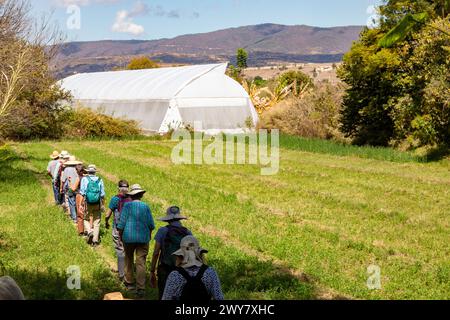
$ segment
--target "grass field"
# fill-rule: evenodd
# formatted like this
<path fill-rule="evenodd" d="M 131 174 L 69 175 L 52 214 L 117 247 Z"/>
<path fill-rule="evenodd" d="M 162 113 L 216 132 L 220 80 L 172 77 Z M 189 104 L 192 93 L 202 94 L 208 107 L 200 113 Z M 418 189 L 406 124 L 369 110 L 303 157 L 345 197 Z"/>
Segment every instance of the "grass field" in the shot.
<path fill-rule="evenodd" d="M 96 163 L 106 183 L 108 198 L 114 194 L 117 181 L 124 178 L 133 183 L 139 183 L 149 191 L 144 198 L 150 205 L 155 217 L 161 217 L 167 205 L 178 204 L 190 218 L 186 224 L 209 250 L 208 263 L 219 271 L 226 299 L 450 299 L 450 235 L 449 231 L 450 185 L 450 164 L 448 160 L 424 164 L 410 154 L 394 152 L 388 149 L 352 148 L 315 141 L 282 139 L 280 173 L 274 176 L 260 176 L 260 167 L 245 165 L 225 166 L 173 165 L 169 157 L 174 143 L 168 141 L 146 140 L 126 141 L 40 142 L 11 145 L 10 160 L 4 160 L 0 172 L 1 181 L 6 181 L 0 191 L 0 259 L 3 271 L 16 277 L 28 298 L 100 299 L 104 293 L 122 289 L 109 269 L 115 260 L 109 232 L 105 230 L 101 247 L 96 252 L 84 244 L 67 218 L 51 205 L 50 190 L 44 174 L 50 151 L 66 149 L 88 163 Z M 82 291 L 69 291 L 65 285 L 65 270 L 70 265 L 80 265 L 82 272 Z M 369 290 L 366 285 L 368 265 L 381 267 L 381 290 Z M 155 292 L 150 289 L 147 298 L 155 298 Z"/>

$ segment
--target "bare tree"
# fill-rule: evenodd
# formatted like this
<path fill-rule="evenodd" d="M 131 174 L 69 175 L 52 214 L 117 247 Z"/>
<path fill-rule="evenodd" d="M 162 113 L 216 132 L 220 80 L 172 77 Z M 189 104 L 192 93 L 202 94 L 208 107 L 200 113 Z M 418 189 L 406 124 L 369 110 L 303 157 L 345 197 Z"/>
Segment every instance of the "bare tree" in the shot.
<path fill-rule="evenodd" d="M 58 50 L 58 44 L 62 42 L 63 38 L 61 33 L 57 27 L 51 24 L 51 16 L 44 16 L 39 19 L 33 18 L 30 13 L 31 9 L 29 0 L 0 0 L 0 129 L 1 129 L 3 121 L 13 110 L 16 103 L 22 91 L 26 87 L 31 88 L 37 84 L 42 79 L 50 80 L 48 63 L 56 54 Z"/>

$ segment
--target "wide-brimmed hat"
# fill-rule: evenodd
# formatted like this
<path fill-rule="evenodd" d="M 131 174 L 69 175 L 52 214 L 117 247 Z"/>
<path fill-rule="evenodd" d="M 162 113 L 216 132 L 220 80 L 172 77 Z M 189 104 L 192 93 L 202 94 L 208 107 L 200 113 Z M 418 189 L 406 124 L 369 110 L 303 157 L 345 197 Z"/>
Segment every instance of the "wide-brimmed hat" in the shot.
<path fill-rule="evenodd" d="M 97 172 L 97 167 L 93 164 L 91 164 L 84 170 L 88 173 L 93 174 Z"/>
<path fill-rule="evenodd" d="M 59 157 L 63 159 L 67 159 L 71 156 L 70 155 L 68 151 L 62 151 L 59 156 Z"/>
<path fill-rule="evenodd" d="M 53 152 L 50 156 L 51 159 L 55 160 L 59 158 L 60 157 L 60 153 L 57 151 L 53 151 Z"/>
<path fill-rule="evenodd" d="M 166 214 L 166 216 L 159 219 L 159 221 L 167 222 L 174 221 L 183 220 L 187 220 L 188 218 L 184 216 L 181 215 L 180 208 L 176 206 L 171 206 L 173 207 L 168 208 Z"/>
<path fill-rule="evenodd" d="M 132 196 L 139 194 L 143 194 L 147 192 L 138 184 L 134 184 L 136 185 L 131 186 L 130 191 L 126 194 Z"/>
<path fill-rule="evenodd" d="M 75 156 L 70 156 L 68 161 L 64 164 L 67 166 L 74 166 L 83 164 L 83 162 L 79 161 L 78 162 Z"/>
<path fill-rule="evenodd" d="M 197 239 L 193 236 L 185 236 L 181 241 L 180 245 L 180 249 L 174 252 L 173 255 L 180 257 L 183 259 L 180 265 L 180 267 L 184 268 L 188 268 L 194 266 L 201 267 L 204 263 L 202 257 L 202 253 L 206 253 L 209 252 L 205 249 L 201 248 L 199 243 Z"/>

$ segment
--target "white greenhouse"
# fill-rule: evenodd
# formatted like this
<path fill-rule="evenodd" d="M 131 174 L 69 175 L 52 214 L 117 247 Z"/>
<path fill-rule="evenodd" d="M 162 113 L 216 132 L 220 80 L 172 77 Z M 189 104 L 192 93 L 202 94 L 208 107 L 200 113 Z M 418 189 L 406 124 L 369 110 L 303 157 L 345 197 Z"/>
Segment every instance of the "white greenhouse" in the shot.
<path fill-rule="evenodd" d="M 221 132 L 228 133 L 241 133 L 251 124 L 256 125 L 258 117 L 254 107 L 247 93 L 240 84 L 226 75 L 227 64 L 202 65 L 129 71 L 106 72 L 77 74 L 66 78 L 61 81 L 62 88 L 71 92 L 75 104 L 98 110 L 106 114 L 138 121 L 143 130 L 149 132 L 166 133 L 171 129 L 189 125 L 193 127 L 195 122 L 201 122 L 202 131 L 212 134 Z"/>

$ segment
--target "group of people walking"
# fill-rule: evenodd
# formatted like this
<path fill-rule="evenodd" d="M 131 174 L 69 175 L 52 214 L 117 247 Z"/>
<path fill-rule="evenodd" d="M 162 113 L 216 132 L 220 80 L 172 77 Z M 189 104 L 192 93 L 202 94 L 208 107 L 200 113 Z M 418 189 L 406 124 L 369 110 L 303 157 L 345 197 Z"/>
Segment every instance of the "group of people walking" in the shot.
<path fill-rule="evenodd" d="M 150 285 L 154 288 L 158 288 L 159 299 L 164 300 L 199 301 L 224 300 L 219 278 L 215 270 L 205 264 L 204 255 L 208 251 L 202 248 L 198 241 L 181 223 L 188 218 L 183 216 L 179 207 L 173 206 L 168 208 L 165 216 L 158 220 L 168 223 L 156 232 L 150 272 Z M 110 200 L 105 216 L 105 228 L 111 228 L 110 220 L 112 219 L 112 237 L 117 259 L 118 274 L 126 289 L 135 292 L 140 298 L 145 296 L 147 274 L 146 265 L 152 234 L 156 227 L 150 207 L 142 200 L 146 191 L 138 184 L 130 186 L 127 180 L 120 180 L 118 184 L 118 192 Z M 85 237 L 87 243 L 95 247 L 100 243 L 101 216 L 105 211 L 106 195 L 103 181 L 97 174 L 96 165 L 85 166 L 66 151 L 59 152 L 55 151 L 50 156 L 52 160 L 48 164 L 47 171 L 52 180 L 55 203 L 62 206 L 77 227 L 79 235 Z"/>

